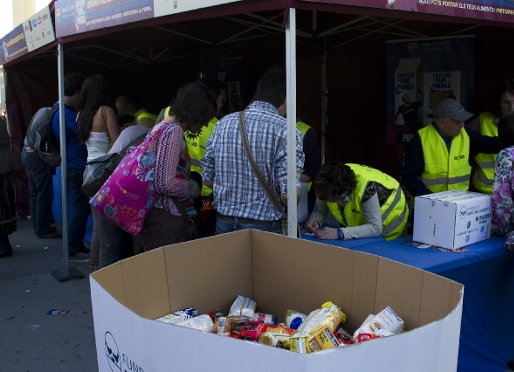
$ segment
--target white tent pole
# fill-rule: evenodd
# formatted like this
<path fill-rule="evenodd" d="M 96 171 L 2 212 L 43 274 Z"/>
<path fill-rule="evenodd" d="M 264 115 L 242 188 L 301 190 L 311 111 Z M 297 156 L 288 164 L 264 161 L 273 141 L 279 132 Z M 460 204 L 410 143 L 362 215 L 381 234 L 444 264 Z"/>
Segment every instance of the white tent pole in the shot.
<path fill-rule="evenodd" d="M 59 131 L 60 143 L 61 165 L 61 198 L 62 220 L 62 234 L 63 256 L 64 270 L 56 269 L 50 272 L 55 279 L 60 282 L 72 279 L 84 278 L 84 274 L 75 267 L 70 267 L 69 262 L 68 231 L 67 200 L 67 175 L 66 140 L 66 136 L 64 90 L 64 53 L 62 44 L 58 44 L 58 57 L 59 113 Z"/>
<path fill-rule="evenodd" d="M 327 122 L 327 103 L 328 99 L 327 82 L 326 76 L 327 60 L 327 51 L 325 44 L 324 50 L 323 58 L 321 68 L 321 108 L 322 112 L 321 113 L 321 164 L 325 163 L 326 130 Z M 327 39 L 325 36 L 325 43 Z"/>
<path fill-rule="evenodd" d="M 66 275 L 69 274 L 69 261 L 68 238 L 68 231 L 67 224 L 68 226 L 67 207 L 67 174 L 66 143 L 65 120 L 64 86 L 64 53 L 62 44 L 58 44 L 58 71 L 59 93 L 59 126 L 61 162 L 61 189 L 62 221 L 63 252 L 64 270 Z"/>
<path fill-rule="evenodd" d="M 289 11 L 286 24 L 286 80 L 287 90 L 286 94 L 287 106 L 287 131 L 288 135 L 287 148 L 287 176 L 288 180 L 287 187 L 288 201 L 287 205 L 288 217 L 288 236 L 297 237 L 297 209 L 296 186 L 296 98 L 296 13 L 294 8 L 290 8 Z"/>

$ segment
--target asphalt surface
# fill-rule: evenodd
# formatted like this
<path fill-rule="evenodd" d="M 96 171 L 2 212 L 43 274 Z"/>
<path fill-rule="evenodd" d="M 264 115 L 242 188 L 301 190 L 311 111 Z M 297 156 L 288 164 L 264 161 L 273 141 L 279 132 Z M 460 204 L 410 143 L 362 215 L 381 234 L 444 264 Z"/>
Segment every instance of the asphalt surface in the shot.
<path fill-rule="evenodd" d="M 84 274 L 84 278 L 59 282 L 49 273 L 53 270 L 64 270 L 62 243 L 62 239 L 38 239 L 33 231 L 30 219 L 18 221 L 18 231 L 9 236 L 14 250 L 12 257 L 0 259 L 0 372 L 38 372 L 43 371 L 62 372 L 90 372 L 98 370 L 94 334 L 89 279 L 91 271 L 89 263 L 70 263 L 70 267 L 74 267 Z M 69 310 L 65 315 L 47 315 L 52 310 Z"/>

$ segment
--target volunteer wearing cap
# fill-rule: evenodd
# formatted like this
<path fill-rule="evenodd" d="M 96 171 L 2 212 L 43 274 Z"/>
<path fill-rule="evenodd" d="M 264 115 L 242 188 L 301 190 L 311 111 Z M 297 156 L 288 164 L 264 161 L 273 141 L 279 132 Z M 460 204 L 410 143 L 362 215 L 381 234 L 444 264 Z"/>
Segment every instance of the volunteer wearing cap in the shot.
<path fill-rule="evenodd" d="M 497 137 L 489 137 L 464 129 L 464 121 L 470 118 L 472 114 L 466 111 L 455 99 L 445 98 L 438 102 L 433 108 L 434 121 L 429 125 L 419 130 L 405 148 L 405 155 L 406 159 L 403 178 L 403 183 L 412 196 L 417 196 L 449 190 L 468 190 L 471 168 L 469 161 L 470 153 L 498 153 L 500 149 L 500 144 Z"/>

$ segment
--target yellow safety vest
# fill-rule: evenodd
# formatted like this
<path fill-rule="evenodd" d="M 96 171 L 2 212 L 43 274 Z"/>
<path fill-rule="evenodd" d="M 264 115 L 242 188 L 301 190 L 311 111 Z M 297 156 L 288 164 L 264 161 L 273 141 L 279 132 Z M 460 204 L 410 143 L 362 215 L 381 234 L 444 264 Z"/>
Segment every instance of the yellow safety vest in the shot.
<path fill-rule="evenodd" d="M 421 180 L 429 190 L 435 193 L 450 190 L 468 190 L 471 171 L 471 167 L 469 163 L 469 159 L 470 141 L 467 133 L 463 128 L 458 136 L 451 139 L 450 151 L 448 151 L 446 144 L 441 136 L 432 124 L 419 130 L 425 164 L 425 168 L 421 176 Z"/>
<path fill-rule="evenodd" d="M 305 123 L 301 121 L 300 121 L 296 123 L 296 124 L 300 131 L 302 135 L 302 139 L 304 138 L 308 130 L 312 128 L 311 127 Z M 308 189 L 309 191 L 312 185 L 312 181 L 307 184 Z M 304 169 L 301 169 L 301 173 L 303 173 Z"/>
<path fill-rule="evenodd" d="M 137 125 L 145 126 L 146 127 L 150 128 L 154 125 L 157 118 L 157 115 L 152 114 L 147 111 L 146 109 L 142 108 L 137 111 L 134 115 L 137 119 L 138 123 Z M 139 121 L 142 120 L 141 124 Z"/>
<path fill-rule="evenodd" d="M 495 162 L 497 154 L 486 154 L 480 153 L 474 158 L 479 168 L 473 172 L 472 183 L 479 192 L 487 194 L 492 194 L 493 190 L 494 178 Z M 480 134 L 487 136 L 498 136 L 498 127 L 495 122 L 495 117 L 491 112 L 486 112 L 479 115 L 480 123 Z"/>
<path fill-rule="evenodd" d="M 205 146 L 207 141 L 213 132 L 218 119 L 215 116 L 208 124 L 206 127 L 202 127 L 198 133 L 194 134 L 188 131 L 184 133 L 188 149 L 189 154 L 191 159 L 191 171 L 195 171 L 202 175 L 202 169 L 200 161 L 205 155 L 206 148 Z M 203 185 L 201 192 L 201 196 L 206 197 L 210 196 L 213 191 L 209 186 Z"/>
<path fill-rule="evenodd" d="M 351 196 L 352 200 L 345 203 L 343 211 L 339 211 L 338 203 L 334 202 L 327 203 L 327 205 L 338 222 L 345 227 L 359 226 L 366 223 L 362 209 L 362 199 L 367 183 L 371 181 L 379 183 L 384 187 L 393 191 L 384 204 L 380 207 L 382 222 L 382 231 L 381 236 L 387 240 L 391 240 L 397 238 L 402 234 L 408 219 L 409 211 L 405 196 L 397 180 L 378 170 L 370 167 L 357 164 L 346 163 L 353 171 L 357 179 L 357 186 L 352 192 Z"/>

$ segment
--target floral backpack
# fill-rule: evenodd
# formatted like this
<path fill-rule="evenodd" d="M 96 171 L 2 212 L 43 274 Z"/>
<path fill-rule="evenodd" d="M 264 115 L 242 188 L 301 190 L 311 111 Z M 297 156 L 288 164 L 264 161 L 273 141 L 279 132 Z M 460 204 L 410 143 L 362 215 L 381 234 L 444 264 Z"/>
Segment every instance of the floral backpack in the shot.
<path fill-rule="evenodd" d="M 127 153 L 111 175 L 89 202 L 103 216 L 127 232 L 135 235 L 140 233 L 145 219 L 157 200 L 154 183 L 154 174 L 156 158 L 156 153 L 147 150 L 149 146 L 160 134 L 165 127 L 165 124 L 146 137 L 141 144 Z"/>

